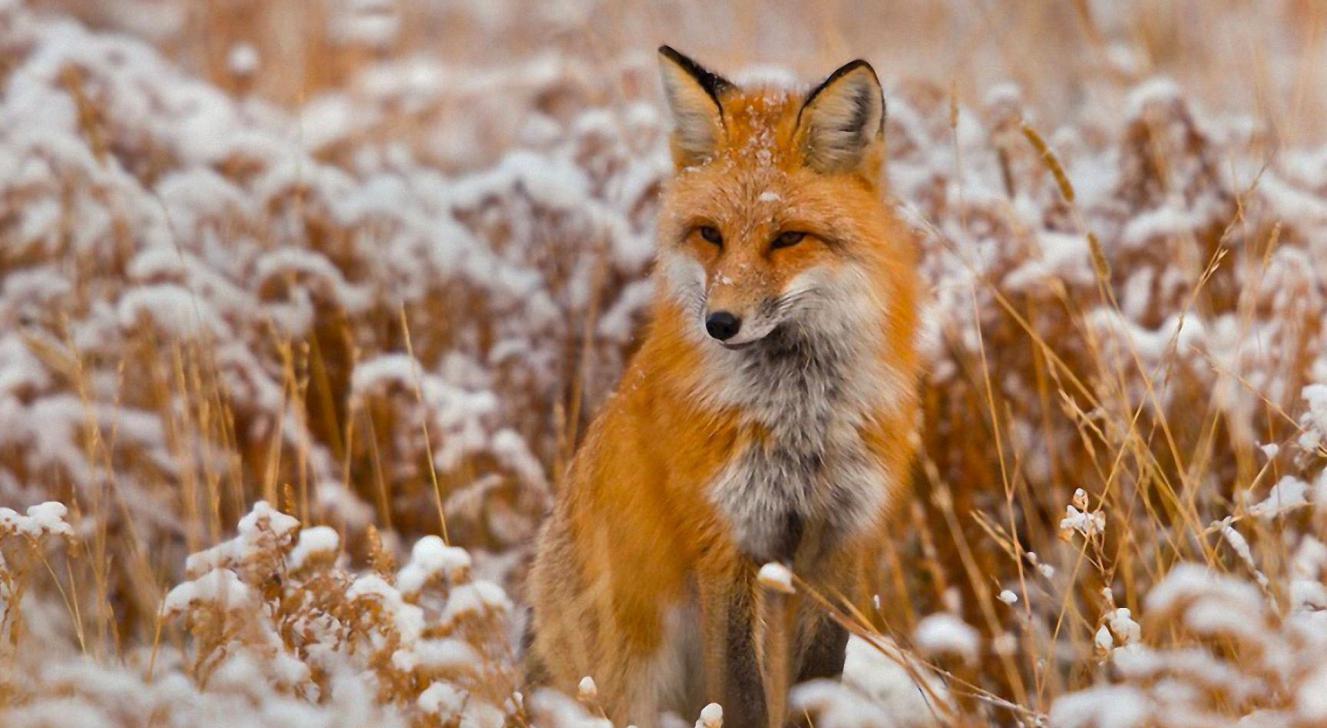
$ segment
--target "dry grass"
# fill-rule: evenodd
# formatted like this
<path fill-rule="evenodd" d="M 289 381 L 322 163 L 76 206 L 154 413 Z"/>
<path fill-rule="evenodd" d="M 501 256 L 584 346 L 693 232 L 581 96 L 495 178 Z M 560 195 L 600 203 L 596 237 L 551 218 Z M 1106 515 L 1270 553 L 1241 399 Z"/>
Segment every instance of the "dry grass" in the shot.
<path fill-rule="evenodd" d="M 666 171 L 650 49 L 664 39 L 728 69 L 766 60 L 814 76 L 853 54 L 871 58 L 888 82 L 892 190 L 920 236 L 928 281 L 927 377 L 916 493 L 887 556 L 877 611 L 851 614 L 830 595 L 813 596 L 911 675 L 940 719 L 954 724 L 1171 725 L 1319 725 L 1327 716 L 1320 608 L 1327 607 L 1324 461 L 1327 281 L 1323 8 L 1314 2 L 1226 3 L 899 4 L 888 13 L 851 6 L 568 5 L 563 11 L 418 3 L 45 0 L 0 8 L 0 198 L 0 503 L 17 507 L 58 499 L 70 529 L 0 511 L 0 715 L 13 725 L 163 725 L 214 720 L 260 725 L 561 725 L 591 720 L 593 697 L 513 696 L 519 612 L 496 585 L 518 597 L 530 537 L 583 426 L 613 384 L 643 316 L 655 194 Z M 902 725 L 887 704 L 856 712 L 867 685 L 804 694 L 818 725 Z M 933 639 L 936 614 L 958 615 L 975 629 L 975 650 Z M 68 12 L 101 29 L 91 34 L 38 17 Z"/>

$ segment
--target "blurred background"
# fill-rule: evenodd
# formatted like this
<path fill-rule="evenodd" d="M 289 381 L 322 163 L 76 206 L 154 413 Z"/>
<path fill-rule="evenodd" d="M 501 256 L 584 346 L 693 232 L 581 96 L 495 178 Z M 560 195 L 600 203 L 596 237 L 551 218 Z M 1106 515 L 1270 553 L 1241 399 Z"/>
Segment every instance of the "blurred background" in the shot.
<path fill-rule="evenodd" d="M 1327 55 L 1323 40 L 1327 5 L 1319 0 L 1068 0 L 1061 2 L 970 0 L 894 0 L 886 2 L 602 2 L 575 0 L 524 3 L 447 0 L 37 0 L 33 5 L 71 14 L 94 27 L 128 33 L 155 44 L 190 72 L 232 91 L 253 94 L 290 108 L 323 93 L 370 84 L 361 74 L 377 64 L 429 60 L 444 86 L 478 88 L 466 117 L 498 132 L 522 121 L 497 99 L 505 83 L 520 86 L 568 67 L 591 82 L 600 103 L 654 94 L 653 49 L 666 42 L 722 70 L 775 67 L 809 80 L 856 56 L 872 61 L 888 85 L 925 81 L 953 92 L 961 103 L 980 102 L 995 84 L 1015 83 L 1047 125 L 1063 123 L 1077 115 L 1117 113 L 1122 89 L 1153 75 L 1170 77 L 1214 110 L 1251 115 L 1288 141 L 1316 139 L 1324 132 Z M 446 160 L 456 164 L 480 164 L 469 152 L 453 150 Z"/>

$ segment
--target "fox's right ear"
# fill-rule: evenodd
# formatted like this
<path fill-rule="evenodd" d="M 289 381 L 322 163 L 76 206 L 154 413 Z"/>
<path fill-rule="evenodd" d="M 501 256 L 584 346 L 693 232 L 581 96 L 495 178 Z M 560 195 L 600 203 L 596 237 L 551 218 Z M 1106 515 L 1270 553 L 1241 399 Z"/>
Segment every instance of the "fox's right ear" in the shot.
<path fill-rule="evenodd" d="M 862 60 L 855 60 L 841 67 L 809 93 L 798 116 L 798 128 L 801 135 L 808 166 L 822 173 L 858 172 L 874 182 L 878 178 L 883 151 L 885 106 L 880 82 L 870 64 Z"/>
<path fill-rule="evenodd" d="M 659 47 L 659 59 L 663 90 L 674 120 L 672 147 L 674 160 L 679 168 L 700 164 L 712 157 L 724 132 L 723 112 L 720 97 L 734 85 L 667 45 Z"/>

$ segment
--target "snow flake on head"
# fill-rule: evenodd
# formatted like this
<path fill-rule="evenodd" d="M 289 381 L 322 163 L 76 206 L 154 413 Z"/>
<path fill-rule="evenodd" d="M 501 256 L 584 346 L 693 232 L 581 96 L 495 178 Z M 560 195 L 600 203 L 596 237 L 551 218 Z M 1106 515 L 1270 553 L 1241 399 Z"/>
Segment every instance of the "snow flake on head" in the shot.
<path fill-rule="evenodd" d="M 717 157 L 732 163 L 748 165 L 754 160 L 761 169 L 785 164 L 784 156 L 789 148 L 798 101 L 796 93 L 788 89 L 771 86 L 761 86 L 753 89 L 746 89 L 725 99 L 726 137 Z"/>
<path fill-rule="evenodd" d="M 755 65 L 742 70 L 732 76 L 732 80 L 742 88 L 774 94 L 787 94 L 799 88 L 801 83 L 797 76 L 785 67 L 766 65 Z"/>

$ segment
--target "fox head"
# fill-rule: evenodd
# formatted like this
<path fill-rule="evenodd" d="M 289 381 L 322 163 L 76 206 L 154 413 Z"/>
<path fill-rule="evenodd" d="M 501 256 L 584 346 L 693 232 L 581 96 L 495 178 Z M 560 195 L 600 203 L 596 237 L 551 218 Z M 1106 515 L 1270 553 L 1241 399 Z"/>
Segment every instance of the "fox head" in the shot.
<path fill-rule="evenodd" d="M 665 190 L 660 225 L 660 270 L 665 290 L 690 321 L 683 324 L 702 343 L 738 349 L 757 343 L 777 330 L 832 326 L 850 337 L 855 326 L 870 327 L 883 309 L 888 286 L 879 285 L 891 265 L 898 265 L 899 245 L 888 238 L 897 231 L 881 197 L 885 107 L 882 89 L 873 68 L 863 60 L 851 61 L 810 89 L 789 89 L 766 85 L 738 86 L 665 45 L 658 52 L 664 92 L 674 123 L 670 146 L 677 173 Z"/>

